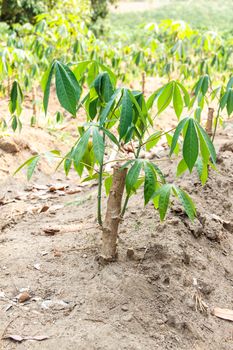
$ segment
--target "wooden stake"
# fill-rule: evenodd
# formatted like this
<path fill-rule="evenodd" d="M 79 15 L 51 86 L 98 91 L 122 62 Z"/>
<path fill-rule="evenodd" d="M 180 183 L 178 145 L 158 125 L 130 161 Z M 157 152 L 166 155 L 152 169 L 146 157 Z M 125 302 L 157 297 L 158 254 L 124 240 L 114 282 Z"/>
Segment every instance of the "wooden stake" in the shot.
<path fill-rule="evenodd" d="M 143 96 L 145 94 L 145 90 L 146 78 L 146 74 L 144 71 L 142 74 L 142 90 Z"/>
<path fill-rule="evenodd" d="M 208 115 L 206 127 L 206 131 L 209 136 L 213 136 L 212 135 L 213 119 L 214 109 L 209 107 L 208 110 Z"/>

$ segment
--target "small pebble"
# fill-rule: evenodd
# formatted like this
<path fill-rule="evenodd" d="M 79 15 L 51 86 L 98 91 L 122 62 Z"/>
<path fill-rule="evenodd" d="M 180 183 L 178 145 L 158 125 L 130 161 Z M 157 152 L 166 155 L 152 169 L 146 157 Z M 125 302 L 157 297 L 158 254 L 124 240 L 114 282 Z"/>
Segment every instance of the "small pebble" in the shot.
<path fill-rule="evenodd" d="M 122 305 L 121 310 L 125 312 L 129 310 L 127 305 Z"/>

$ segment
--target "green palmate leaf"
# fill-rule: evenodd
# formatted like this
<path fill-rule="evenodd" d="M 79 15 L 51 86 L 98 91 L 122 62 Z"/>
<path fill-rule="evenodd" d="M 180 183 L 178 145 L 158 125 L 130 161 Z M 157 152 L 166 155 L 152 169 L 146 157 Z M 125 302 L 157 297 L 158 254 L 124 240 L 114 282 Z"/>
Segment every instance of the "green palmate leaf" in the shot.
<path fill-rule="evenodd" d="M 87 81 L 88 86 L 92 86 L 93 84 L 93 82 L 95 78 L 98 74 L 99 70 L 98 63 L 96 61 L 92 61 L 89 66 L 88 68 Z"/>
<path fill-rule="evenodd" d="M 205 77 L 201 77 L 196 84 L 195 83 L 194 90 L 195 95 L 196 97 L 201 89 L 204 78 Z"/>
<path fill-rule="evenodd" d="M 43 78 L 44 82 L 44 94 L 43 103 L 45 114 L 47 114 L 49 98 L 50 94 L 50 90 L 51 82 L 53 74 L 54 68 L 54 64 L 52 64 L 50 68 L 45 74 Z"/>
<path fill-rule="evenodd" d="M 158 166 L 154 163 L 150 163 L 153 167 L 156 173 L 159 177 L 162 183 L 164 184 L 166 182 L 165 179 L 165 178 L 162 172 Z"/>
<path fill-rule="evenodd" d="M 133 110 L 132 103 L 129 92 L 127 89 L 124 89 L 122 100 L 122 106 L 120 120 L 119 131 L 120 139 L 121 139 L 125 136 L 127 132 L 129 127 L 131 126 L 133 115 Z"/>
<path fill-rule="evenodd" d="M 202 185 L 205 185 L 207 181 L 208 177 L 208 164 L 203 163 L 203 167 L 201 176 L 200 177 L 200 178 Z"/>
<path fill-rule="evenodd" d="M 93 85 L 99 97 L 102 97 L 102 83 L 103 73 L 100 73 L 94 81 Z"/>
<path fill-rule="evenodd" d="M 233 111 L 233 89 L 231 88 L 230 87 L 228 91 L 229 91 L 227 102 L 227 111 L 229 117 Z"/>
<path fill-rule="evenodd" d="M 129 160 L 121 166 L 120 170 L 121 168 L 121 170 L 126 168 L 130 165 L 135 162 L 135 159 L 130 159 L 132 160 Z"/>
<path fill-rule="evenodd" d="M 61 112 L 58 111 L 56 114 L 56 122 L 59 123 L 63 123 L 61 122 L 65 119 L 64 118 Z"/>
<path fill-rule="evenodd" d="M 196 96 L 193 96 L 190 101 L 189 108 L 189 110 L 194 107 L 194 104 L 196 100 Z"/>
<path fill-rule="evenodd" d="M 58 99 L 62 107 L 64 108 L 73 115 L 75 116 L 76 114 L 76 109 L 77 103 L 79 100 L 81 93 L 81 89 L 78 82 L 75 77 L 75 76 L 71 70 L 66 66 L 57 61 L 55 63 L 56 92 L 58 97 Z"/>
<path fill-rule="evenodd" d="M 10 97 L 9 109 L 12 115 L 15 111 L 18 117 L 20 115 L 22 110 L 23 94 L 19 84 L 17 81 L 14 81 L 12 87 Z"/>
<path fill-rule="evenodd" d="M 113 86 L 115 86 L 117 79 L 116 75 L 111 71 L 113 70 L 110 70 L 108 66 L 105 65 L 98 62 L 99 67 L 103 70 L 101 71 L 107 72 L 109 76 Z"/>
<path fill-rule="evenodd" d="M 207 91 L 208 91 L 209 83 L 209 77 L 210 76 L 206 75 L 203 77 L 202 85 L 201 86 L 201 90 L 204 97 Z"/>
<path fill-rule="evenodd" d="M 83 178 L 81 182 L 83 183 L 84 182 L 88 182 L 93 180 L 97 180 L 99 179 L 99 175 L 100 174 L 96 173 L 95 174 L 87 176 L 88 177 Z M 108 173 L 103 173 L 103 176 L 108 176 Z"/>
<path fill-rule="evenodd" d="M 231 77 L 230 78 L 227 84 L 227 90 L 233 87 L 233 76 Z"/>
<path fill-rule="evenodd" d="M 70 84 L 71 85 L 72 85 L 75 91 L 76 99 L 76 104 L 80 99 L 82 91 L 82 89 L 74 74 L 70 69 L 69 67 L 59 62 L 56 62 L 56 65 L 60 65 L 64 70 L 64 71 L 66 74 L 66 78 L 69 80 Z"/>
<path fill-rule="evenodd" d="M 177 167 L 176 176 L 178 177 L 182 175 L 188 168 L 186 163 L 183 158 L 179 163 Z"/>
<path fill-rule="evenodd" d="M 102 73 L 104 74 L 102 80 L 102 90 L 104 101 L 107 102 L 110 100 L 112 95 L 113 95 L 114 91 L 110 78 L 107 72 Z"/>
<path fill-rule="evenodd" d="M 205 163 L 208 163 L 209 162 L 210 154 L 208 147 L 202 134 L 198 126 L 198 125 L 197 123 L 197 128 L 199 139 L 200 149 L 202 158 Z"/>
<path fill-rule="evenodd" d="M 110 176 L 106 178 L 105 181 L 105 191 L 107 196 L 109 195 L 111 187 L 112 187 L 112 176 Z"/>
<path fill-rule="evenodd" d="M 152 199 L 155 209 L 158 209 L 159 207 L 159 189 L 161 188 L 161 184 L 160 186 L 159 182 L 156 182 L 156 187 L 155 194 L 157 195 L 153 195 L 152 198 Z"/>
<path fill-rule="evenodd" d="M 78 144 L 76 145 L 72 151 L 71 156 L 71 157 L 75 162 L 77 166 L 83 157 L 88 146 L 88 142 L 90 137 L 90 129 L 88 129 L 81 137 L 79 140 Z"/>
<path fill-rule="evenodd" d="M 202 109 L 199 107 L 197 107 L 194 114 L 195 120 L 199 121 L 197 122 L 200 123 L 201 119 L 201 115 Z"/>
<path fill-rule="evenodd" d="M 108 116 L 111 116 L 112 111 L 115 104 L 115 101 L 120 91 L 120 89 L 117 89 L 113 95 L 112 95 L 110 99 L 102 110 L 100 116 L 100 125 L 103 125 L 105 123 Z"/>
<path fill-rule="evenodd" d="M 11 126 L 13 131 L 15 132 L 17 128 L 18 124 L 18 120 L 17 116 L 14 115 L 12 118 Z"/>
<path fill-rule="evenodd" d="M 173 136 L 172 143 L 171 142 L 170 157 L 174 151 L 180 135 L 182 131 L 189 119 L 189 117 L 185 117 L 187 118 L 182 119 L 179 123 L 177 127 Z"/>
<path fill-rule="evenodd" d="M 103 130 L 103 131 L 108 137 L 111 141 L 119 147 L 120 146 L 118 141 L 114 134 L 112 133 L 108 130 L 102 127 L 101 129 Z"/>
<path fill-rule="evenodd" d="M 216 87 L 218 88 L 213 89 L 210 95 L 211 95 L 211 101 L 212 101 L 220 94 L 221 96 L 221 91 L 222 87 L 220 86 Z"/>
<path fill-rule="evenodd" d="M 171 147 L 172 142 L 173 138 L 170 134 L 166 134 L 167 144 L 168 142 L 169 147 Z M 173 153 L 176 155 L 178 155 L 180 149 L 179 144 L 180 143 L 177 143 L 174 149 Z"/>
<path fill-rule="evenodd" d="M 68 175 L 71 168 L 72 163 L 72 159 L 68 158 L 66 160 L 65 158 L 64 165 L 64 169 L 66 176 Z M 70 156 L 69 154 L 68 156 Z"/>
<path fill-rule="evenodd" d="M 75 171 L 77 172 L 80 177 L 82 176 L 84 168 L 84 164 L 83 164 L 80 162 L 77 163 L 74 159 L 73 163 Z"/>
<path fill-rule="evenodd" d="M 33 174 L 38 163 L 40 159 L 40 156 L 36 156 L 28 165 L 27 173 L 27 177 L 28 181 L 30 180 Z"/>
<path fill-rule="evenodd" d="M 216 152 L 213 144 L 210 138 L 203 128 L 202 129 L 201 125 L 196 122 L 195 123 L 197 129 L 200 133 L 202 136 L 202 138 L 206 145 L 210 154 L 211 159 L 214 164 L 216 163 Z"/>
<path fill-rule="evenodd" d="M 94 165 L 95 157 L 93 149 L 93 147 L 90 147 L 90 142 L 88 146 L 88 147 L 85 152 L 83 157 L 80 163 L 77 164 L 82 165 L 88 170 L 90 176 L 94 175 L 93 174 Z"/>
<path fill-rule="evenodd" d="M 159 88 L 161 89 L 156 90 L 148 99 L 146 103 L 147 108 L 149 111 L 152 107 L 154 103 L 154 102 L 159 95 L 163 88 Z"/>
<path fill-rule="evenodd" d="M 48 161 L 51 165 L 54 160 L 55 159 L 60 156 L 61 152 L 57 150 L 52 150 L 45 152 L 44 155 L 47 161 Z"/>
<path fill-rule="evenodd" d="M 220 101 L 220 105 L 222 111 L 223 109 L 227 103 L 228 99 L 229 91 L 228 89 L 222 97 Z"/>
<path fill-rule="evenodd" d="M 12 86 L 10 97 L 10 103 L 9 108 L 12 115 L 16 110 L 17 104 L 17 83 L 15 80 Z"/>
<path fill-rule="evenodd" d="M 140 179 L 140 176 L 134 185 L 131 191 L 131 195 L 136 194 L 138 189 L 139 189 L 139 187 L 143 184 L 144 180 L 144 177 L 141 177 Z"/>
<path fill-rule="evenodd" d="M 193 221 L 195 217 L 196 213 L 196 210 L 194 204 L 192 200 L 186 192 L 179 188 L 175 186 L 173 186 L 173 188 L 175 195 L 177 195 L 184 208 L 186 213 L 191 220 Z"/>
<path fill-rule="evenodd" d="M 161 138 L 161 133 L 162 135 L 161 131 L 159 131 L 149 136 L 149 137 L 146 141 L 146 150 L 148 151 L 152 148 L 156 146 L 156 145 L 159 141 Z"/>
<path fill-rule="evenodd" d="M 132 92 L 128 90 L 131 100 L 135 108 L 135 112 L 140 116 L 141 120 L 142 123 L 146 126 L 147 108 L 145 104 L 145 101 L 142 93 L 134 92 L 133 94 Z M 143 114 L 142 107 L 144 107 L 144 112 Z"/>
<path fill-rule="evenodd" d="M 88 108 L 89 115 L 92 121 L 94 119 L 97 113 L 97 110 L 98 98 L 95 99 L 91 101 L 90 102 Z"/>
<path fill-rule="evenodd" d="M 51 150 L 47 152 L 46 153 L 46 154 L 50 154 L 58 156 L 60 156 L 61 152 L 58 150 Z"/>
<path fill-rule="evenodd" d="M 170 82 L 165 86 L 159 95 L 157 104 L 158 112 L 159 113 L 160 113 L 166 109 L 170 103 L 172 99 L 173 93 L 173 82 Z"/>
<path fill-rule="evenodd" d="M 135 130 L 135 127 L 131 125 L 130 127 L 129 127 L 124 139 L 126 144 L 127 143 L 132 139 L 133 134 Z"/>
<path fill-rule="evenodd" d="M 184 86 L 179 82 L 176 82 L 176 83 L 182 91 L 184 95 L 184 98 L 185 106 L 188 107 L 190 103 L 190 97 L 188 92 Z"/>
<path fill-rule="evenodd" d="M 198 96 L 198 105 L 202 110 L 204 108 L 204 104 L 205 100 L 204 97 L 201 92 L 200 92 Z"/>
<path fill-rule="evenodd" d="M 74 74 L 76 78 L 78 81 L 82 78 L 84 74 L 87 69 L 88 65 L 92 62 L 89 60 L 85 61 L 78 62 L 75 66 L 74 73 Z"/>
<path fill-rule="evenodd" d="M 173 105 L 177 118 L 179 119 L 183 110 L 184 104 L 183 105 L 183 100 L 181 95 L 180 90 L 177 84 L 174 84 L 173 99 Z"/>
<path fill-rule="evenodd" d="M 202 160 L 202 159 L 199 158 L 197 161 L 196 166 L 199 178 L 201 181 L 202 185 L 206 185 L 205 184 L 208 178 L 208 163 L 204 163 Z"/>
<path fill-rule="evenodd" d="M 112 96 L 114 92 L 112 84 L 109 76 L 107 72 L 103 72 L 98 75 L 93 84 L 96 91 L 100 99 L 106 102 L 110 101 L 111 97 Z"/>
<path fill-rule="evenodd" d="M 190 172 L 191 172 L 194 166 L 198 156 L 199 150 L 199 143 L 194 120 L 191 117 L 188 122 L 188 125 L 183 145 L 183 157 L 187 165 Z"/>
<path fill-rule="evenodd" d="M 115 103 L 115 99 L 113 97 L 106 105 L 102 110 L 100 116 L 100 123 L 102 126 L 105 122 L 107 118 L 112 110 Z"/>
<path fill-rule="evenodd" d="M 93 128 L 93 146 L 94 154 L 99 164 L 101 164 L 103 163 L 104 151 L 105 147 L 104 145 L 104 141 L 102 136 L 97 129 L 98 128 Z"/>
<path fill-rule="evenodd" d="M 139 160 L 135 160 L 134 164 L 133 165 L 128 172 L 126 178 L 126 188 L 127 194 L 131 194 L 130 193 L 137 181 L 142 167 L 142 162 Z"/>
<path fill-rule="evenodd" d="M 163 221 L 166 215 L 170 199 L 171 189 L 172 188 L 170 184 L 164 184 L 159 190 L 160 193 L 159 198 L 159 209 L 160 219 Z"/>
<path fill-rule="evenodd" d="M 17 168 L 13 175 L 17 174 L 20 170 L 26 166 L 28 166 L 32 163 L 33 163 L 35 159 L 40 158 L 40 156 L 38 155 L 36 155 L 32 157 L 26 161 L 19 167 Z"/>
<path fill-rule="evenodd" d="M 141 52 L 137 52 L 135 56 L 134 57 L 134 61 L 137 66 L 139 65 L 141 57 Z"/>
<path fill-rule="evenodd" d="M 144 188 L 144 201 L 145 205 L 149 202 L 153 195 L 155 191 L 156 187 L 156 180 L 157 180 L 155 172 L 153 167 L 150 163 L 146 162 L 144 164 L 145 177 Z"/>

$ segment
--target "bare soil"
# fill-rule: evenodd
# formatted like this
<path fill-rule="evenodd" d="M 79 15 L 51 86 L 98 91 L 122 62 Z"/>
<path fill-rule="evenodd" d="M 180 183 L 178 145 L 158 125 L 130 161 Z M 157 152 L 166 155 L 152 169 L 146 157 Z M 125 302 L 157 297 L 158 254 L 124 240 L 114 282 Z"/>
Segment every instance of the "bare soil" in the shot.
<path fill-rule="evenodd" d="M 118 243 L 119 255 L 118 261 L 102 267 L 96 259 L 100 245 L 100 232 L 96 220 L 96 200 L 97 192 L 95 183 L 88 185 L 81 184 L 73 172 L 66 179 L 62 171 L 53 172 L 54 167 L 44 161 L 30 183 L 25 182 L 25 175 L 11 176 L 14 170 L 36 151 L 43 151 L 59 147 L 65 153 L 73 136 L 64 137 L 64 132 L 72 130 L 73 122 L 60 132 L 25 126 L 15 142 L 19 150 L 16 154 L 0 150 L 0 335 L 0 348 L 12 350 L 54 350 L 58 348 L 65 350 L 168 350 L 233 350 L 233 323 L 211 315 L 213 308 L 218 307 L 232 309 L 233 297 L 233 209 L 233 154 L 232 143 L 233 129 L 231 123 L 217 136 L 217 147 L 219 151 L 217 172 L 210 170 L 210 178 L 203 188 L 196 176 L 186 175 L 176 181 L 188 191 L 196 203 L 198 215 L 193 224 L 189 221 L 180 206 L 174 201 L 166 221 L 160 224 L 158 214 L 150 204 L 144 209 L 141 191 L 131 200 L 125 218 L 120 227 L 120 234 Z M 176 161 L 161 161 L 157 159 L 170 182 L 174 179 Z M 160 146 L 159 153 L 160 160 L 167 155 L 168 150 Z M 168 113 L 161 123 L 172 123 Z M 30 108 L 24 114 L 28 119 L 31 113 Z M 27 337 L 43 337 L 47 339 L 27 339 Z"/>

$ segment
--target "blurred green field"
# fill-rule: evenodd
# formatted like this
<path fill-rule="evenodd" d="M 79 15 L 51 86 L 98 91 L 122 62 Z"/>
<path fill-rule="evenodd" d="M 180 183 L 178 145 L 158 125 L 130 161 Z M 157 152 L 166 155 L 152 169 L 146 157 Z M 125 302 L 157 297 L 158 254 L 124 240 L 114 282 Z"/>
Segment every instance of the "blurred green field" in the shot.
<path fill-rule="evenodd" d="M 142 9 L 143 5 L 140 6 L 141 11 L 137 11 L 139 7 L 136 2 L 132 7 L 132 2 L 123 2 L 123 9 L 126 8 L 126 11 L 119 11 L 115 10 L 110 13 L 110 21 L 111 25 L 115 30 L 123 32 L 136 29 L 140 25 L 150 22 L 170 18 L 176 20 L 183 20 L 189 23 L 193 28 L 200 28 L 218 31 L 233 31 L 233 0 L 195 0 L 197 1 L 189 0 L 175 0 L 165 1 L 161 0 L 159 1 L 145 1 L 145 11 Z M 127 9 L 127 4 L 130 4 L 130 13 Z M 148 4 L 151 3 L 151 9 L 148 10 Z M 152 5 L 156 3 L 156 7 Z"/>

